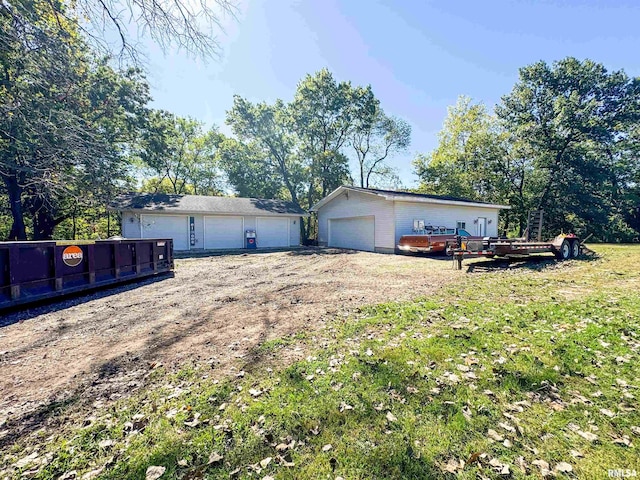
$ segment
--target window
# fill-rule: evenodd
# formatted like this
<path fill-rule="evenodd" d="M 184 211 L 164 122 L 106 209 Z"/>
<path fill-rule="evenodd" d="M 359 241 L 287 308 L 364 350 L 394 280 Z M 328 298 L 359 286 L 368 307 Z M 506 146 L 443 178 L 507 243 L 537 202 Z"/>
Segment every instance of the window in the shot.
<path fill-rule="evenodd" d="M 466 222 L 458 221 L 456 225 L 457 225 L 456 228 L 459 229 L 466 229 Z"/>
<path fill-rule="evenodd" d="M 413 222 L 413 231 L 416 232 L 420 232 L 425 230 L 425 221 L 423 220 L 414 219 Z"/>

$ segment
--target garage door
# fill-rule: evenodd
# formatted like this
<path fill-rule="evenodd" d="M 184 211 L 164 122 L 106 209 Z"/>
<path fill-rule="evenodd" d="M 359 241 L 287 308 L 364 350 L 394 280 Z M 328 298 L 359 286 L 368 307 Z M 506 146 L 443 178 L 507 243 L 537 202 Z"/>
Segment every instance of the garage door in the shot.
<path fill-rule="evenodd" d="M 258 248 L 289 247 L 289 218 L 258 218 L 256 232 Z"/>
<path fill-rule="evenodd" d="M 366 251 L 374 251 L 375 247 L 375 223 L 373 216 L 357 217 L 342 219 L 329 219 L 329 246 L 343 248 Z"/>
<path fill-rule="evenodd" d="M 174 250 L 189 250 L 188 231 L 188 216 L 166 215 L 141 215 L 142 234 L 142 238 L 169 238 L 173 239 L 173 246 Z"/>
<path fill-rule="evenodd" d="M 204 220 L 205 224 L 204 243 L 206 249 L 228 249 L 243 248 L 244 244 L 243 237 L 243 217 L 221 216 L 207 216 Z"/>

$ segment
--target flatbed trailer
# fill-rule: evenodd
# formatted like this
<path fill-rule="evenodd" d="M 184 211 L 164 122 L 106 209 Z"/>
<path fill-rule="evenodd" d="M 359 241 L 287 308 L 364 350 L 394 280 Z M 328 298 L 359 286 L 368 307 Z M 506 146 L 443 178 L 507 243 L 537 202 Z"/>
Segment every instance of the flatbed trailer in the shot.
<path fill-rule="evenodd" d="M 0 242 L 0 310 L 69 294 L 121 283 L 141 278 L 171 272 L 174 267 L 172 239 L 110 239 L 91 241 L 34 241 Z"/>
<path fill-rule="evenodd" d="M 449 250 L 459 271 L 462 267 L 463 258 L 476 258 L 480 257 L 495 258 L 525 258 L 534 254 L 547 253 L 552 253 L 559 259 L 564 260 L 577 257 L 581 254 L 582 243 L 577 236 L 570 234 L 568 235 L 560 235 L 547 242 L 530 241 L 525 238 L 511 239 L 487 237 L 481 240 L 475 240 L 465 241 L 461 238 L 457 243 L 459 247 Z"/>

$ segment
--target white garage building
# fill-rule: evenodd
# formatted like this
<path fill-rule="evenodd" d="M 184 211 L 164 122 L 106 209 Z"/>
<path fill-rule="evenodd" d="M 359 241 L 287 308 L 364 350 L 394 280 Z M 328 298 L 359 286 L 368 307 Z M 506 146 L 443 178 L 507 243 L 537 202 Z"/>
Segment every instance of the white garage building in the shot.
<path fill-rule="evenodd" d="M 184 251 L 202 249 L 236 249 L 245 248 L 245 237 L 247 229 L 255 231 L 257 248 L 264 248 L 300 246 L 300 219 L 308 214 L 290 202 L 267 199 L 186 195 L 148 194 L 132 194 L 118 197 L 111 205 L 111 209 L 121 211 L 122 235 L 127 238 L 172 238 L 175 251 Z"/>
<path fill-rule="evenodd" d="M 402 235 L 414 233 L 414 225 L 443 226 L 449 228 L 463 228 L 472 235 L 487 236 L 497 236 L 499 210 L 511 208 L 507 206 L 472 201 L 451 197 L 343 186 L 338 188 L 310 209 L 318 214 L 318 241 L 319 245 L 393 254 Z"/>

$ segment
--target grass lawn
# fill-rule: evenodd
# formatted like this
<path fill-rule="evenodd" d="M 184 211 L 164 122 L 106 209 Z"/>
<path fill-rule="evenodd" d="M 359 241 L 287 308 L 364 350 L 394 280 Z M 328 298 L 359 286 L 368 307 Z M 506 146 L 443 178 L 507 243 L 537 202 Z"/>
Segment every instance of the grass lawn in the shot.
<path fill-rule="evenodd" d="M 217 378 L 215 368 L 189 367 L 174 375 L 157 368 L 153 373 L 153 387 L 96 412 L 92 419 L 71 418 L 60 431 L 30 438 L 30 445 L 18 445 L 1 461 L 6 475 L 19 477 L 23 471 L 36 478 L 159 478 L 263 478 L 294 479 L 306 478 L 357 479 L 382 478 L 539 478 L 547 476 L 574 478 L 607 478 L 610 468 L 640 474 L 639 352 L 640 342 L 640 246 L 593 246 L 600 255 L 598 259 L 533 262 L 506 269 L 476 268 L 430 298 L 367 307 L 350 317 L 337 319 L 318 335 L 301 334 L 261 346 L 261 361 L 230 379 Z M 307 359 L 284 367 L 277 359 L 296 347 L 312 353 Z M 429 282 L 429 272 L 416 282 Z"/>

